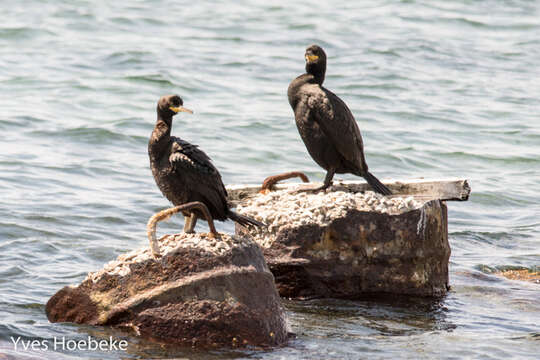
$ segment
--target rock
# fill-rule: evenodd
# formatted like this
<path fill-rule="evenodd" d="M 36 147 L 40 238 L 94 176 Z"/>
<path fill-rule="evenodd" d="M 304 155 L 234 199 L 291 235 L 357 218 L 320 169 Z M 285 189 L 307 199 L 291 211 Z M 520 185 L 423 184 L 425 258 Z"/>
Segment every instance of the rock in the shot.
<path fill-rule="evenodd" d="M 274 218 L 280 214 L 288 214 L 282 222 L 273 225 L 273 231 L 266 229 L 247 229 L 237 225 L 237 234 L 250 234 L 263 248 L 263 252 L 270 269 L 274 274 L 280 295 L 286 297 L 331 297 L 352 298 L 371 293 L 386 293 L 428 296 L 441 296 L 448 290 L 448 264 L 450 253 L 447 231 L 447 207 L 441 200 L 432 200 L 426 203 L 417 202 L 413 197 L 388 199 L 377 194 L 345 193 L 333 194 L 334 201 L 328 193 L 309 194 L 298 203 L 299 196 L 282 191 L 279 197 L 270 198 L 265 195 L 258 195 L 265 198 L 264 212 L 274 209 Z M 315 205 L 327 216 L 322 220 L 304 216 L 301 209 Z M 248 215 L 257 209 L 250 200 L 237 208 L 238 212 Z M 346 205 L 336 205 L 339 198 L 353 198 L 353 202 L 340 202 Z M 300 206 L 300 211 L 291 211 L 290 202 Z"/>
<path fill-rule="evenodd" d="M 540 272 L 536 270 L 524 268 L 522 269 L 509 269 L 495 272 L 496 275 L 504 276 L 506 278 L 512 280 L 527 281 L 536 284 L 540 284 Z"/>
<path fill-rule="evenodd" d="M 95 325 L 112 325 L 131 329 L 142 336 L 168 342 L 192 346 L 241 346 L 250 345 L 263 346 L 280 345 L 287 341 L 287 328 L 284 314 L 272 275 L 266 264 L 259 246 L 251 240 L 243 237 L 221 234 L 221 239 L 214 239 L 201 233 L 172 235 L 162 238 L 160 246 L 163 255 L 158 261 L 153 258 L 149 248 L 144 248 L 122 255 L 98 272 L 90 273 L 80 285 L 63 287 L 46 304 L 46 312 L 50 322 L 71 322 Z"/>

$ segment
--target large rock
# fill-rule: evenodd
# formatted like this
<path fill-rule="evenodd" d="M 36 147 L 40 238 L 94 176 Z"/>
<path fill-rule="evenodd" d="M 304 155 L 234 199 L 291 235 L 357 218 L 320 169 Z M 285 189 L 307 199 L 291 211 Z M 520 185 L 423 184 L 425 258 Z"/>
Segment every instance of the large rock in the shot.
<path fill-rule="evenodd" d="M 333 192 L 313 194 L 291 194 L 286 191 L 278 191 L 263 195 L 259 195 L 238 206 L 238 211 L 256 218 L 269 224 L 268 229 L 256 230 L 237 226 L 237 233 L 250 233 L 262 247 L 265 258 L 275 278 L 280 295 L 287 297 L 333 297 L 352 298 L 371 293 L 386 293 L 429 296 L 441 296 L 448 290 L 448 263 L 450 255 L 447 232 L 447 207 L 440 199 L 421 203 L 413 198 L 388 198 L 369 192 L 365 194 L 359 193 Z"/>
<path fill-rule="evenodd" d="M 64 287 L 49 300 L 46 307 L 47 316 L 51 322 L 71 322 L 95 325 L 113 325 L 128 328 L 145 337 L 192 346 L 237 346 L 250 345 L 265 346 L 282 344 L 288 339 L 285 317 L 274 283 L 274 279 L 265 262 L 259 246 L 246 238 L 222 234 L 220 239 L 213 239 L 203 234 L 179 234 L 163 238 L 160 245 L 163 255 L 158 261 L 153 258 L 149 249 L 145 248 L 122 255 L 98 272 L 92 273 L 79 285 Z"/>

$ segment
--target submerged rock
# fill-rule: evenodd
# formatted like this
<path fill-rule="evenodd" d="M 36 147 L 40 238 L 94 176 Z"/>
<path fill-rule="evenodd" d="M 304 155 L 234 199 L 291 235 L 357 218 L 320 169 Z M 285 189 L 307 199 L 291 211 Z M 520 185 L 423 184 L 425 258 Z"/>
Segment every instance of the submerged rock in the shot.
<path fill-rule="evenodd" d="M 267 266 L 260 249 L 254 242 L 243 237 L 223 234 L 217 240 L 201 233 L 170 235 L 162 238 L 160 246 L 163 256 L 158 260 L 154 259 L 149 248 L 144 248 L 121 255 L 98 272 L 90 273 L 80 285 L 64 287 L 49 300 L 46 307 L 47 316 L 51 322 L 71 322 L 95 325 L 113 325 L 132 329 L 139 335 L 161 341 L 193 346 L 243 346 L 248 345 L 267 346 L 283 344 L 288 339 L 285 317 L 274 283 L 274 279 Z"/>
<path fill-rule="evenodd" d="M 532 269 L 523 268 L 521 269 L 509 269 L 501 271 L 495 272 L 496 275 L 499 275 L 511 280 L 515 280 L 531 282 L 531 283 L 540 284 L 540 272 Z"/>
<path fill-rule="evenodd" d="M 280 295 L 288 297 L 309 297 L 316 296 L 353 298 L 369 293 L 386 293 L 437 296 L 444 294 L 448 288 L 448 262 L 450 254 L 447 233 L 447 211 L 445 203 L 436 199 L 423 204 L 412 197 L 387 197 L 373 193 L 321 192 L 314 194 L 300 193 L 294 194 L 284 191 L 277 191 L 262 195 L 258 195 L 239 205 L 237 211 L 269 224 L 268 229 L 247 229 L 237 225 L 237 234 L 249 233 L 262 247 L 267 263 L 274 274 Z"/>

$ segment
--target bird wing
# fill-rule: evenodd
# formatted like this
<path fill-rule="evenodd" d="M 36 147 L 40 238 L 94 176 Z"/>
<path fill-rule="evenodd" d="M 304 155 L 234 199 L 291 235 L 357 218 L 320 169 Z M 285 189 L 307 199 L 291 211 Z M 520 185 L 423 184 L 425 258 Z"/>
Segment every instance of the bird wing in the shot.
<path fill-rule="evenodd" d="M 218 211 L 223 211 L 223 206 L 226 205 L 227 192 L 223 183 L 219 172 L 212 163 L 210 158 L 196 145 L 172 136 L 172 142 L 169 160 L 174 172 L 180 173 L 186 179 L 186 183 L 192 184 L 189 190 L 197 193 L 212 203 Z"/>
<path fill-rule="evenodd" d="M 328 137 L 341 155 L 348 161 L 356 165 L 361 169 L 366 169 L 363 151 L 363 143 L 360 131 L 355 119 L 347 105 L 338 96 L 326 89 L 317 85 L 309 91 L 308 107 L 309 107 L 314 119 L 319 125 L 324 134 Z"/>

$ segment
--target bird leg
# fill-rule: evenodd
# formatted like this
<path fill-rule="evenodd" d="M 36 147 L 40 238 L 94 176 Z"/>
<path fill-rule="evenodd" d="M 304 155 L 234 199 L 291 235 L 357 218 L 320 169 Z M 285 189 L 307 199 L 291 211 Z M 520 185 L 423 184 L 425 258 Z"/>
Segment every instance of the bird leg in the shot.
<path fill-rule="evenodd" d="M 320 190 L 325 190 L 332 185 L 332 181 L 335 173 L 335 170 L 333 169 L 329 169 L 331 170 L 328 170 L 323 184 L 320 188 Z"/>
<path fill-rule="evenodd" d="M 183 232 L 188 234 L 195 233 L 194 229 L 196 225 L 198 219 L 197 215 L 193 212 L 189 216 L 185 216 L 185 222 Z"/>
<path fill-rule="evenodd" d="M 149 220 L 147 224 L 147 234 L 150 244 L 150 248 L 155 259 L 160 256 L 159 245 L 156 236 L 156 231 L 157 223 L 161 221 L 166 220 L 176 213 L 193 209 L 197 209 L 202 212 L 209 225 L 211 236 L 215 237 L 219 236 L 215 228 L 211 214 L 205 204 L 201 202 L 191 202 L 186 204 L 163 210 L 153 215 Z M 196 218 L 195 221 L 191 220 L 192 223 L 196 222 Z"/>
<path fill-rule="evenodd" d="M 308 178 L 303 172 L 288 172 L 270 176 L 264 179 L 260 192 L 265 194 L 272 190 L 273 186 L 280 181 L 295 177 L 300 177 L 304 183 L 310 182 Z"/>
<path fill-rule="evenodd" d="M 315 188 L 311 188 L 307 187 L 305 188 L 301 188 L 295 191 L 294 192 L 294 193 L 307 192 L 312 192 L 314 193 L 325 190 L 332 185 L 332 180 L 335 173 L 335 169 L 331 169 L 327 171 L 323 185 L 319 187 Z"/>

